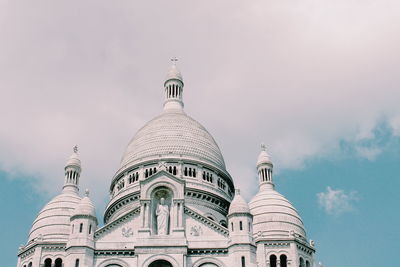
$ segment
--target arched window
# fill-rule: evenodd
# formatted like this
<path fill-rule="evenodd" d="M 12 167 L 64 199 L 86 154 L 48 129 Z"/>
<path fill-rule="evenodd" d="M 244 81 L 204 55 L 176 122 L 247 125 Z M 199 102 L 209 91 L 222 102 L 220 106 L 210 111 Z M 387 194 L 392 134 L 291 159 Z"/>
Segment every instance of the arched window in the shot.
<path fill-rule="evenodd" d="M 241 266 L 244 267 L 246 266 L 245 262 L 245 258 L 243 255 L 241 258 Z"/>
<path fill-rule="evenodd" d="M 172 267 L 172 264 L 169 262 L 165 260 L 157 260 L 153 262 L 148 266 L 151 267 Z"/>
<path fill-rule="evenodd" d="M 62 267 L 62 259 L 61 258 L 57 258 L 55 261 L 55 263 L 54 267 Z"/>
<path fill-rule="evenodd" d="M 175 165 L 173 168 L 173 174 L 176 175 L 177 174 L 177 170 Z"/>
<path fill-rule="evenodd" d="M 303 258 L 301 256 L 299 262 L 299 267 L 305 267 Z"/>
<path fill-rule="evenodd" d="M 234 226 L 232 221 L 231 223 L 231 227 L 232 233 L 234 230 Z"/>
<path fill-rule="evenodd" d="M 52 260 L 49 258 L 47 258 L 44 262 L 44 267 L 51 267 L 52 263 Z"/>
<path fill-rule="evenodd" d="M 80 227 L 79 232 L 82 233 L 83 229 L 83 223 L 80 223 Z"/>
<path fill-rule="evenodd" d="M 28 267 L 32 267 L 32 262 L 29 262 Z"/>
<path fill-rule="evenodd" d="M 79 259 L 76 259 L 75 263 L 75 267 L 79 267 Z"/>
<path fill-rule="evenodd" d="M 310 267 L 310 263 L 307 259 L 306 263 L 306 267 Z"/>
<path fill-rule="evenodd" d="M 275 255 L 271 255 L 270 258 L 270 267 L 277 267 L 277 257 Z"/>
<path fill-rule="evenodd" d="M 240 221 L 239 226 L 240 226 L 240 230 L 243 230 L 243 225 L 242 221 Z"/>
<path fill-rule="evenodd" d="M 283 255 L 280 256 L 280 267 L 287 267 L 287 256 L 283 254 Z"/>
<path fill-rule="evenodd" d="M 221 220 L 220 222 L 221 226 L 225 227 L 226 228 L 227 228 L 227 224 L 225 220 Z"/>
<path fill-rule="evenodd" d="M 91 234 L 92 226 L 91 224 L 89 227 L 89 236 Z"/>

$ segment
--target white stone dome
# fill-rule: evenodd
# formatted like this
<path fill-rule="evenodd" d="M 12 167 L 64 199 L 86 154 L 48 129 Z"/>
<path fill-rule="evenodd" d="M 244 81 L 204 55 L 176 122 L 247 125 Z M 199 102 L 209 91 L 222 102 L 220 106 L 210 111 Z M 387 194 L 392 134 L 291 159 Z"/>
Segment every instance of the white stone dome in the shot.
<path fill-rule="evenodd" d="M 247 203 L 244 198 L 240 195 L 240 191 L 237 189 L 236 188 L 235 196 L 230 205 L 228 214 L 241 213 L 250 213 L 249 205 Z"/>
<path fill-rule="evenodd" d="M 88 215 L 93 217 L 96 218 L 95 206 L 88 196 L 88 192 L 87 195 L 81 199 L 79 203 L 72 213 L 72 216 L 83 215 Z"/>
<path fill-rule="evenodd" d="M 120 171 L 127 167 L 132 166 L 144 161 L 151 160 L 158 160 L 162 157 L 169 158 L 173 158 L 198 161 L 206 163 L 219 169 L 226 172 L 224 159 L 220 150 L 214 139 L 202 125 L 181 110 L 169 110 L 164 112 L 150 121 L 138 131 L 128 145 L 126 150 L 122 158 Z"/>
<path fill-rule="evenodd" d="M 81 199 L 76 193 L 70 192 L 64 192 L 57 196 L 50 201 L 39 213 L 32 225 L 28 240 L 31 241 L 36 238 L 41 238 L 45 241 L 67 241 L 71 231 L 70 226 L 70 218 L 72 213 L 80 201 Z"/>
<path fill-rule="evenodd" d="M 262 237 L 271 238 L 288 238 L 291 234 L 291 232 L 305 238 L 306 234 L 302 220 L 296 209 L 293 206 L 285 197 L 278 192 L 274 190 L 272 184 L 268 185 L 264 185 L 254 198 L 250 201 L 249 205 L 253 218 L 253 232 L 256 234 L 260 232 Z"/>

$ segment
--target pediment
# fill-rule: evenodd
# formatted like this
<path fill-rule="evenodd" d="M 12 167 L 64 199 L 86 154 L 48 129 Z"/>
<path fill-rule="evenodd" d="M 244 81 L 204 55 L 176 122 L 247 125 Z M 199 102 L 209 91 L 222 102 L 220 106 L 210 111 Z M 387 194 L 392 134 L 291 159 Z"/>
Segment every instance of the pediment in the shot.
<path fill-rule="evenodd" d="M 195 221 L 196 221 L 204 227 L 205 227 L 210 231 L 222 237 L 227 238 L 229 237 L 229 231 L 228 229 L 213 221 L 200 214 L 192 209 L 189 208 L 185 206 L 185 214 L 190 217 Z M 192 234 L 192 231 L 196 232 L 200 231 L 194 227 L 193 229 L 187 229 L 188 233 Z"/>
<path fill-rule="evenodd" d="M 127 213 L 113 221 L 110 222 L 95 231 L 94 236 L 95 240 L 97 240 L 108 234 L 112 232 L 117 228 L 129 222 L 135 217 L 139 216 L 140 211 L 140 207 L 138 207 L 133 210 Z"/>

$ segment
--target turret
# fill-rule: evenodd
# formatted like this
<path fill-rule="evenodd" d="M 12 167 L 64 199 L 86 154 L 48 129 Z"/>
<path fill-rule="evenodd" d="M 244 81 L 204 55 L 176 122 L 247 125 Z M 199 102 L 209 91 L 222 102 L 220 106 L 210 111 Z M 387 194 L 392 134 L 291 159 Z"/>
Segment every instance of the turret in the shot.
<path fill-rule="evenodd" d="M 76 145 L 73 149 L 73 153 L 68 160 L 65 166 L 65 177 L 64 181 L 63 192 L 71 192 L 78 193 L 79 189 L 79 182 L 81 171 L 81 162 L 78 156 L 78 149 Z"/>
<path fill-rule="evenodd" d="M 234 262 L 237 264 L 234 266 L 255 266 L 256 255 L 255 246 L 253 240 L 252 223 L 253 225 L 253 217 L 250 212 L 248 204 L 240 194 L 240 190 L 236 188 L 235 192 L 235 196 L 230 206 L 228 214 L 228 224 L 230 240 L 229 243 L 229 253 L 235 258 Z"/>
<path fill-rule="evenodd" d="M 269 155 L 266 150 L 266 147 L 263 143 L 261 146 L 261 151 L 258 157 L 257 164 L 258 176 L 259 180 L 260 190 L 270 188 L 274 189 L 273 176 L 273 165 Z"/>
<path fill-rule="evenodd" d="M 183 101 L 183 89 L 184 85 L 182 76 L 179 70 L 176 65 L 177 59 L 173 57 L 172 61 L 173 63 L 170 68 L 167 74 L 166 79 L 164 83 L 165 99 L 164 106 L 164 110 L 182 110 L 184 106 Z"/>
<path fill-rule="evenodd" d="M 95 208 L 92 202 L 89 197 L 89 192 L 86 188 L 85 197 L 83 197 L 72 213 L 70 218 L 71 232 L 69 240 L 67 244 L 67 249 L 68 253 L 67 262 L 71 266 L 76 266 L 77 261 L 79 266 L 92 266 L 93 257 L 94 249 L 94 233 L 97 228 L 98 223 L 96 215 Z"/>

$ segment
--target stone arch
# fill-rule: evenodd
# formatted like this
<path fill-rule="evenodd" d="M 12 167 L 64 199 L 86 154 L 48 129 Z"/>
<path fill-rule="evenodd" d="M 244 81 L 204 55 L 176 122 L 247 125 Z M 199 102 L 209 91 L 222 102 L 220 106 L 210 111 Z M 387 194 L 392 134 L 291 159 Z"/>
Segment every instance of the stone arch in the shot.
<path fill-rule="evenodd" d="M 158 261 L 159 260 L 164 260 L 168 262 L 174 267 L 179 267 L 179 265 L 177 261 L 172 257 L 170 255 L 162 254 L 158 254 L 160 255 L 155 255 L 150 257 L 146 260 L 144 261 L 142 265 L 143 267 L 147 267 L 154 262 Z"/>
<path fill-rule="evenodd" d="M 213 214 L 209 213 L 206 213 L 205 216 L 206 217 L 211 220 L 218 223 L 218 222 L 216 218 Z"/>
<path fill-rule="evenodd" d="M 152 261 L 154 262 L 150 263 L 149 267 L 172 267 L 172 265 L 169 261 L 163 260 L 155 260 L 157 261 Z"/>
<path fill-rule="evenodd" d="M 216 265 L 218 267 L 225 267 L 225 264 L 221 261 L 219 259 L 207 257 L 197 260 L 193 265 L 193 267 L 201 267 L 203 265 L 207 264 L 207 263 Z"/>
<path fill-rule="evenodd" d="M 113 265 L 124 267 L 129 267 L 128 263 L 120 259 L 114 258 L 110 259 L 107 259 L 99 264 L 97 267 L 106 267 L 110 265 L 114 267 Z"/>
<path fill-rule="evenodd" d="M 179 192 L 175 185 L 167 181 L 160 181 L 149 186 L 146 191 L 145 193 L 145 197 L 146 199 L 150 199 L 155 190 L 160 187 L 164 187 L 169 189 L 173 194 L 174 199 L 175 198 L 179 198 Z"/>

